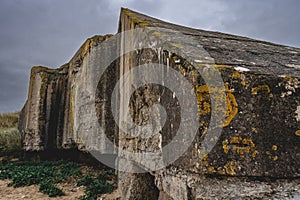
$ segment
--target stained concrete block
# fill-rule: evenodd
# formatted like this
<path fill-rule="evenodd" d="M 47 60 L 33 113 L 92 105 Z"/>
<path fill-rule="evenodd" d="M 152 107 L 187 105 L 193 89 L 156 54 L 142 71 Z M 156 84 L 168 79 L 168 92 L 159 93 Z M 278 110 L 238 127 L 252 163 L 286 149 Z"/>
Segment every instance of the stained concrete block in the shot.
<path fill-rule="evenodd" d="M 148 173 L 137 173 L 119 172 L 119 187 L 123 199 L 167 199 L 286 198 L 299 197 L 300 153 L 300 49 L 222 33 L 193 29 L 164 22 L 126 9 L 121 9 L 118 35 L 96 36 L 86 41 L 69 63 L 57 69 L 38 67 L 32 69 L 28 98 L 21 115 L 20 128 L 22 132 L 24 150 L 31 151 L 77 148 L 83 151 L 92 150 L 105 154 L 114 152 L 118 157 L 119 163 L 115 166 L 123 170 L 146 170 Z M 191 88 L 177 87 L 176 93 L 166 86 L 164 81 L 173 76 L 172 69 L 181 76 L 174 78 L 174 85 L 184 85 L 185 81 L 189 82 Z M 185 134 L 179 138 L 175 137 L 183 122 L 189 125 L 189 121 L 197 121 L 197 131 L 195 136 L 193 127 L 188 125 L 184 127 Z M 140 79 L 145 80 L 160 78 L 161 84 L 149 83 L 137 88 L 131 95 L 132 88 L 139 84 Z M 188 109 L 183 111 L 180 97 L 187 97 L 192 94 L 196 99 L 184 99 Z M 153 67 L 160 66 L 151 72 L 140 70 L 139 66 Z M 125 127 L 121 119 L 129 116 L 133 122 Z M 165 152 L 165 147 L 173 141 L 178 147 Z M 121 32 L 143 30 L 137 35 L 126 35 Z M 189 116 L 183 116 L 184 112 L 197 115 L 195 119 L 190 120 Z M 168 157 L 180 154 L 173 162 L 168 163 Z M 146 157 L 148 151 L 162 156 Z M 190 145 L 184 152 L 179 151 L 183 145 Z M 222 82 L 221 86 L 213 79 L 218 76 Z M 105 68 L 101 77 L 97 76 L 99 70 Z M 116 147 L 111 149 L 105 137 Z M 108 64 L 109 57 L 118 57 Z M 113 97 L 113 92 L 116 88 L 120 91 Z M 158 166 L 166 166 L 158 170 L 151 170 Z M 117 121 L 112 115 L 117 112 Z M 139 70 L 136 77 L 133 70 Z M 166 120 L 152 120 L 161 119 L 166 115 Z M 129 81 L 124 81 L 125 74 Z M 111 105 L 112 99 L 117 104 Z M 146 138 L 136 133 L 143 133 Z M 211 149 L 207 142 L 213 145 Z M 164 113 L 159 105 L 165 109 Z M 90 145 L 86 149 L 87 141 Z"/>

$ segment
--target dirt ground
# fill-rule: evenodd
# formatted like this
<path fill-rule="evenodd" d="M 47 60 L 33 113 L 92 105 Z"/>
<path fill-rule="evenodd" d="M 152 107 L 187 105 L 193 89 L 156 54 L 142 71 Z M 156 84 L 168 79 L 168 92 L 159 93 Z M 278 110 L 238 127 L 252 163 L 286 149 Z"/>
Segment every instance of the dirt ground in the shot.
<path fill-rule="evenodd" d="M 64 200 L 74 200 L 84 194 L 84 187 L 79 187 L 74 183 L 69 183 L 59 184 L 58 186 L 63 190 L 66 195 L 65 196 L 50 198 L 49 196 L 39 192 L 39 186 L 35 185 L 30 186 L 26 187 L 15 188 L 6 186 L 11 182 L 8 180 L 0 180 L 0 189 L 1 187 L 0 194 L 0 200 L 14 200 L 25 199 L 29 200 L 33 199 L 48 200 L 59 200 L 57 199 Z"/>
<path fill-rule="evenodd" d="M 12 181 L 10 180 L 0 180 L 0 200 L 75 200 L 79 197 L 83 195 L 84 195 L 84 186 L 78 186 L 76 185 L 76 181 L 72 179 L 69 180 L 69 181 L 65 183 L 61 183 L 57 184 L 58 187 L 62 189 L 65 194 L 64 196 L 56 197 L 49 197 L 48 195 L 44 194 L 39 191 L 39 186 L 35 185 L 23 187 L 16 188 L 6 186 Z M 120 198 L 120 195 L 117 189 L 110 194 L 104 194 L 96 200 L 116 200 Z M 95 173 L 97 173 L 97 170 L 93 169 L 94 168 L 87 166 L 83 165 L 80 167 L 84 175 L 90 172 Z"/>
<path fill-rule="evenodd" d="M 0 200 L 75 200 L 79 197 L 84 194 L 84 187 L 82 186 L 78 187 L 74 182 L 59 184 L 58 183 L 58 187 L 62 189 L 64 191 L 65 195 L 65 196 L 58 197 L 54 197 L 50 198 L 50 197 L 40 192 L 39 191 L 39 187 L 36 185 L 25 187 L 15 188 L 6 186 L 11 182 L 8 180 L 0 180 Z M 118 192 L 117 190 L 110 194 L 105 194 L 98 198 L 98 200 L 114 200 L 119 198 L 120 197 Z"/>

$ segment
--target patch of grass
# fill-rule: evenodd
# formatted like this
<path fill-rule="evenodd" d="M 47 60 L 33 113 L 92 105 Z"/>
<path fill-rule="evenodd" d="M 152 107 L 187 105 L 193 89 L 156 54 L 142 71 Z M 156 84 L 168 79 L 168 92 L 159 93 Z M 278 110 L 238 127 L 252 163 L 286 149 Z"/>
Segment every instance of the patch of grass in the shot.
<path fill-rule="evenodd" d="M 1 129 L 14 128 L 18 127 L 19 117 L 20 113 L 18 112 L 14 112 L 16 113 L 10 113 L 0 114 L 0 127 Z"/>
<path fill-rule="evenodd" d="M 10 153 L 17 152 L 21 150 L 21 135 L 18 130 L 19 112 L 14 112 L 16 113 L 12 113 L 0 114 L 0 156 L 3 156 Z"/>
<path fill-rule="evenodd" d="M 76 163 L 63 161 L 58 161 L 52 162 L 47 161 L 38 163 L 34 162 L 25 162 L 13 163 L 2 165 L 0 165 L 0 180 L 7 179 L 13 179 L 9 186 L 18 187 L 34 185 L 39 185 L 40 191 L 44 193 L 49 195 L 51 197 L 64 195 L 63 194 L 62 190 L 56 187 L 55 184 L 67 181 L 69 177 L 78 177 L 81 173 L 79 166 Z"/>
<path fill-rule="evenodd" d="M 43 193 L 46 194 L 48 194 L 49 197 L 63 196 L 64 194 L 62 190 L 51 183 L 45 182 L 41 182 L 39 186 L 39 190 Z"/>
<path fill-rule="evenodd" d="M 51 161 L 35 162 L 29 161 L 31 162 L 25 162 L 11 163 L 0 165 L 0 180 L 9 179 L 13 181 L 8 186 L 16 187 L 20 187 L 34 185 L 39 185 L 39 189 L 42 193 L 46 194 L 50 197 L 62 196 L 64 194 L 62 190 L 56 186 L 56 184 L 66 182 L 72 177 L 76 180 L 78 186 L 85 186 L 85 194 L 78 199 L 83 200 L 96 200 L 99 195 L 106 193 L 111 193 L 116 186 L 112 183 L 115 179 L 115 176 L 113 172 L 108 170 L 107 171 L 95 172 L 91 173 L 91 172 L 84 176 L 82 175 L 82 171 L 80 167 L 77 163 L 65 161 Z"/>
<path fill-rule="evenodd" d="M 11 128 L 1 129 L 0 127 L 0 156 L 2 156 L 15 152 L 21 151 L 21 135 L 18 130 L 17 128 Z"/>
<path fill-rule="evenodd" d="M 113 174 L 107 173 L 103 174 L 103 173 L 98 174 L 100 175 L 95 176 L 91 174 L 88 174 L 82 178 L 83 179 L 78 180 L 77 185 L 80 186 L 85 186 L 85 195 L 79 197 L 79 200 L 96 200 L 98 196 L 102 194 L 111 193 L 115 188 L 115 186 L 107 181 L 113 177 Z"/>

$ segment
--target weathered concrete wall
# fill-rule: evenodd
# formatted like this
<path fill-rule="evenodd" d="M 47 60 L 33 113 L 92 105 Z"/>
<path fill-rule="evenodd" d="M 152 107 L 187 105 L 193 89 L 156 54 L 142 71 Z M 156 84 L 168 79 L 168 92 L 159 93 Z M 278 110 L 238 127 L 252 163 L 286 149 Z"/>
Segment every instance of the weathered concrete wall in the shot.
<path fill-rule="evenodd" d="M 94 70 L 99 62 L 94 61 L 104 59 L 105 52 L 100 49 L 97 49 L 97 45 L 109 38 L 111 35 L 105 36 L 96 36 L 87 40 L 81 47 L 70 62 L 57 69 L 51 69 L 43 67 L 36 67 L 32 68 L 28 97 L 27 101 L 22 112 L 23 117 L 21 120 L 21 129 L 23 137 L 23 145 L 25 150 L 30 151 L 39 151 L 53 149 L 61 149 L 78 148 L 86 151 L 84 143 L 87 139 L 88 133 L 92 133 L 97 131 L 95 126 L 98 122 L 96 107 L 99 112 L 103 113 L 101 109 L 105 109 L 95 106 L 95 97 L 97 89 L 97 85 L 98 81 L 95 81 Z M 110 82 L 101 84 L 105 91 L 109 93 Z M 112 72 L 108 78 L 115 79 L 113 74 L 116 73 L 115 66 L 112 65 L 110 68 Z M 114 129 L 109 130 L 113 125 L 106 130 L 114 132 Z M 107 118 L 106 123 L 111 123 Z M 113 137 L 115 133 L 110 133 Z"/>
<path fill-rule="evenodd" d="M 148 26 L 155 26 L 177 30 L 196 38 L 214 60 L 215 64 L 196 61 L 197 57 L 202 52 L 189 52 L 188 56 L 195 60 L 194 64 L 172 52 L 151 48 L 153 41 L 160 43 L 152 34 L 148 39 L 138 40 L 127 44 L 149 42 L 148 49 L 131 53 L 124 56 L 120 63 L 120 69 L 121 75 L 131 70 L 136 66 L 148 63 L 159 63 L 167 65 L 180 72 L 194 85 L 194 90 L 198 99 L 200 123 L 199 132 L 189 150 L 174 163 L 166 169 L 148 174 L 149 178 L 154 175 L 156 187 L 160 190 L 160 199 L 196 199 L 221 197 L 222 198 L 235 198 L 250 197 L 254 198 L 271 197 L 284 198 L 285 195 L 297 194 L 296 189 L 282 181 L 271 181 L 267 178 L 298 178 L 300 173 L 299 134 L 299 107 L 300 99 L 298 62 L 300 62 L 299 49 L 281 46 L 241 37 L 209 32 L 199 32 L 193 29 L 188 29 L 169 24 L 128 11 L 124 11 L 121 15 L 119 31 L 125 31 L 131 29 Z M 154 85 L 149 84 L 135 93 L 131 110 L 133 111 L 132 118 L 138 125 L 140 121 L 151 123 L 145 113 L 151 106 L 159 101 L 168 111 L 168 119 L 160 134 L 154 136 L 150 139 L 144 140 L 138 137 L 132 138 L 130 134 L 120 132 L 120 146 L 134 152 L 159 151 L 172 139 L 176 133 L 180 119 L 176 118 L 179 114 L 176 103 L 172 102 L 172 94 L 162 94 L 162 88 Z M 226 102 L 226 114 L 221 137 L 215 139 L 217 143 L 213 149 L 202 158 L 204 149 L 200 150 L 201 143 L 210 123 L 211 105 L 210 92 L 205 82 L 195 69 L 214 67 L 219 70 L 225 84 Z M 142 188 L 141 180 L 145 179 L 145 175 L 133 174 L 121 175 L 119 186 L 123 196 L 129 199 L 136 199 L 137 194 L 141 193 L 140 189 L 132 186 L 139 182 Z M 184 41 L 172 41 L 173 48 L 179 51 Z M 144 165 L 133 160 L 129 168 Z M 232 177 L 261 177 L 252 179 L 236 178 L 225 178 Z M 130 78 L 131 82 L 128 87 L 135 84 L 134 76 Z M 252 186 L 260 191 L 253 191 L 249 193 Z M 297 187 L 297 181 L 291 183 L 293 187 Z M 120 105 L 125 97 L 121 95 Z M 222 180 L 212 178 L 222 176 Z M 154 33 L 161 36 L 165 33 Z M 125 91 L 122 95 L 129 95 Z M 149 76 L 149 73 L 141 76 Z M 221 192 L 216 188 L 222 188 Z M 154 183 L 143 183 L 151 185 Z M 258 178 L 261 182 L 257 182 Z"/>
<path fill-rule="evenodd" d="M 54 148 L 78 148 L 85 151 L 85 142 L 92 137 L 96 149 L 105 153 L 106 145 L 103 138 L 105 134 L 115 145 L 132 153 L 154 152 L 163 154 L 163 148 L 173 140 L 179 128 L 182 113 L 176 95 L 186 96 L 191 93 L 197 97 L 197 113 L 199 117 L 199 130 L 190 147 L 183 155 L 166 168 L 142 174 L 119 172 L 119 187 L 123 199 L 181 199 L 274 198 L 299 197 L 300 153 L 300 49 L 282 46 L 242 37 L 187 28 L 163 22 L 122 8 L 120 17 L 119 32 L 146 27 L 156 27 L 169 29 L 181 34 L 174 34 L 175 41 L 168 41 L 162 29 L 150 31 L 143 37 L 128 37 L 122 36 L 120 41 L 109 36 L 98 36 L 87 40 L 70 62 L 57 70 L 37 67 L 32 70 L 28 100 L 22 112 L 21 126 L 24 148 L 28 151 L 38 151 Z M 130 82 L 121 82 L 119 86 L 121 92 L 116 101 L 121 109 L 117 111 L 110 103 L 112 99 L 112 92 L 120 78 L 138 66 L 151 63 L 165 65 L 177 71 L 190 82 L 193 88 L 188 91 L 183 89 L 176 94 L 163 85 L 147 84 L 139 88 L 131 95 L 129 91 L 138 83 L 137 77 L 131 74 L 129 78 Z M 138 126 L 153 123 L 149 114 L 151 107 L 159 103 L 165 108 L 167 116 L 165 124 L 160 121 L 155 122 L 159 131 L 145 128 L 145 132 L 152 132 L 151 137 L 145 138 L 138 136 L 131 137 L 138 131 Z M 224 121 L 217 124 L 211 124 L 212 104 L 217 105 L 221 98 L 215 102 L 211 99 L 214 92 L 224 92 L 225 104 Z M 210 91 L 208 85 L 209 80 L 204 80 L 199 71 L 208 71 L 214 67 L 220 74 L 224 83 L 224 91 Z M 120 160 L 118 167 L 124 169 L 143 168 L 150 164 L 146 160 L 133 158 L 121 151 L 118 155 Z M 204 139 L 210 126 L 214 130 L 221 126 L 222 132 L 219 138 L 210 138 L 217 143 L 211 151 L 201 148 Z M 104 65 L 109 57 L 115 54 L 123 55 L 111 63 L 101 77 L 96 76 L 98 68 Z M 118 130 L 127 114 L 129 114 L 135 126 Z M 109 39 L 114 40 L 108 44 L 116 47 L 99 48 L 99 44 Z M 155 75 L 150 73 L 146 74 L 139 70 L 139 77 L 144 79 Z M 139 45 L 145 48 L 124 53 L 124 49 L 133 49 Z M 157 69 L 166 79 L 170 73 L 162 69 Z M 114 122 L 112 111 L 118 113 L 120 121 Z M 153 165 L 158 165 L 166 160 L 151 161 Z M 99 134 L 98 126 L 102 127 L 104 133 Z M 187 132 L 192 132 L 191 127 L 186 127 Z M 164 114 L 158 111 L 158 118 Z M 125 103 L 130 98 L 129 106 Z M 126 114 L 127 105 L 130 111 Z M 198 48 L 197 43 L 203 48 Z"/>
<path fill-rule="evenodd" d="M 21 123 L 21 130 L 22 132 L 24 149 L 35 151 L 44 150 L 49 147 L 50 148 L 60 147 L 63 141 L 62 136 L 60 133 L 63 129 L 62 128 L 64 121 L 64 112 L 65 100 L 67 93 L 67 85 L 68 77 L 67 75 L 68 65 L 63 65 L 59 70 L 50 69 L 43 67 L 33 67 L 31 73 L 28 99 L 23 109 L 22 113 L 23 117 Z"/>

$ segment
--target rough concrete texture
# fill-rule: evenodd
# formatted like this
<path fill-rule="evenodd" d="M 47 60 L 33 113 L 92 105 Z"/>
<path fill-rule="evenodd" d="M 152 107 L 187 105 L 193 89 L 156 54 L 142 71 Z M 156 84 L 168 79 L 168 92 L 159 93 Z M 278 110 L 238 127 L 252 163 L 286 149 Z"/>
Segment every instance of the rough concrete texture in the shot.
<path fill-rule="evenodd" d="M 85 150 L 84 142 L 92 138 L 93 134 L 98 133 L 97 123 L 104 129 L 103 134 L 98 134 L 95 149 L 105 153 L 104 133 L 116 145 L 131 152 L 160 152 L 174 137 L 179 128 L 181 111 L 173 92 L 161 85 L 147 84 L 135 91 L 130 98 L 129 110 L 133 121 L 136 125 L 152 123 L 148 113 L 152 106 L 159 103 L 165 108 L 168 117 L 165 124 L 157 122 L 157 126 L 163 129 L 159 132 L 154 132 L 150 138 L 133 137 L 119 129 L 112 115 L 113 109 L 110 103 L 112 92 L 119 78 L 137 66 L 149 63 L 164 64 L 181 73 L 193 86 L 193 91 L 181 90 L 180 94 L 184 96 L 192 92 L 197 98 L 199 121 L 199 130 L 190 147 L 180 158 L 166 168 L 145 174 L 119 172 L 119 188 L 124 199 L 258 199 L 262 198 L 273 199 L 299 199 L 300 151 L 300 49 L 278 45 L 243 37 L 188 28 L 164 22 L 126 9 L 121 9 L 119 32 L 146 27 L 157 27 L 169 29 L 179 32 L 175 40 L 164 46 L 162 42 L 166 36 L 160 30 L 148 32 L 144 38 L 132 38 L 132 43 L 122 41 L 112 41 L 117 47 L 98 48 L 99 43 L 114 37 L 108 36 L 97 36 L 87 40 L 69 63 L 56 70 L 36 66 L 32 70 L 28 99 L 22 112 L 21 127 L 24 149 L 28 151 L 36 151 L 59 148 L 77 148 Z M 200 147 L 210 125 L 215 129 L 221 124 L 210 124 L 212 99 L 207 82 L 197 71 L 212 68 L 217 68 L 224 82 L 226 108 L 225 119 L 222 123 L 222 135 L 218 138 L 210 138 L 217 143 L 210 152 Z M 113 62 L 104 73 L 97 85 L 93 84 L 98 77 L 93 76 L 98 66 L 105 63 L 105 59 L 119 50 L 122 56 Z M 148 165 L 147 161 L 136 160 L 119 151 L 119 158 L 126 160 L 126 168 L 142 168 Z M 123 89 L 117 98 L 120 105 L 124 105 L 129 89 L 138 81 L 131 77 L 130 82 L 122 85 Z M 127 45 L 134 45 L 141 44 L 147 48 L 127 53 L 123 52 Z M 185 36 L 200 44 L 203 49 L 198 49 Z M 157 49 L 153 43 L 162 43 L 162 48 Z M 141 72 L 140 77 L 152 76 Z M 167 77 L 168 73 L 161 69 L 161 73 Z M 119 115 L 126 115 L 125 111 L 121 109 Z M 134 132 L 138 126 L 129 129 Z M 97 102 L 90 102 L 94 97 Z M 207 56 L 203 55 L 204 48 Z"/>
<path fill-rule="evenodd" d="M 95 50 L 98 44 L 112 36 L 110 35 L 104 36 L 96 36 L 87 40 L 81 47 L 70 62 L 57 69 L 51 69 L 44 67 L 33 67 L 32 69 L 28 97 L 28 99 L 22 111 L 22 118 L 20 121 L 20 127 L 23 137 L 23 146 L 26 151 L 39 151 L 48 149 L 73 148 L 73 147 L 84 148 L 83 141 L 87 139 L 86 132 L 96 132 L 94 124 L 96 124 L 100 118 L 96 117 L 96 112 L 102 111 L 99 105 L 95 106 L 95 102 L 90 103 L 89 99 L 96 95 L 94 91 L 97 91 L 97 85 L 93 84 L 95 77 L 93 71 L 99 62 L 104 59 L 105 52 Z M 114 77 L 114 69 L 106 78 Z M 109 87 L 110 83 L 103 83 L 101 87 Z"/>

